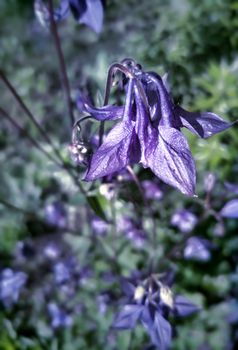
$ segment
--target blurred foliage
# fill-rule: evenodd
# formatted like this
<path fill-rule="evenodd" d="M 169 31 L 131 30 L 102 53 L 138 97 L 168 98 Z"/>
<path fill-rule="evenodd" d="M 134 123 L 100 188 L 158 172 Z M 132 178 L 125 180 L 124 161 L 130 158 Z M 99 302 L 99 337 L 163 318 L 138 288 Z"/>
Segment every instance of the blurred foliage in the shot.
<path fill-rule="evenodd" d="M 171 264 L 176 274 L 175 290 L 185 295 L 203 308 L 201 312 L 187 320 L 176 322 L 176 336 L 172 346 L 173 350 L 234 350 L 237 345 L 237 319 L 232 316 L 237 305 L 238 285 L 237 271 L 238 253 L 237 233 L 238 221 L 234 219 L 226 219 L 224 236 L 214 234 L 217 223 L 213 215 L 207 215 L 206 198 L 203 181 L 206 174 L 211 171 L 216 177 L 216 184 L 211 195 L 210 204 L 218 213 L 227 200 L 234 197 L 224 186 L 224 181 L 238 182 L 237 125 L 227 131 L 208 140 L 198 140 L 195 136 L 187 135 L 196 161 L 198 174 L 197 198 L 187 198 L 160 183 L 164 193 L 164 199 L 149 202 L 149 207 L 143 208 L 138 190 L 132 181 L 117 181 L 114 199 L 106 198 L 100 192 L 100 183 L 84 186 L 89 191 L 91 204 L 96 208 L 98 215 L 108 218 L 107 234 L 99 235 L 92 231 L 93 212 L 86 205 L 86 201 L 67 172 L 59 168 L 31 145 L 25 136 L 3 120 L 1 124 L 0 145 L 0 184 L 0 269 L 10 267 L 16 270 L 24 270 L 28 275 L 28 281 L 19 298 L 19 302 L 7 309 L 1 304 L 0 323 L 0 350 L 18 350 L 133 349 L 146 349 L 149 340 L 140 326 L 132 334 L 126 331 L 119 334 L 109 328 L 114 314 L 119 306 L 119 299 L 122 295 L 117 277 L 130 276 L 134 271 L 146 271 L 153 255 L 159 272 L 164 270 Z M 79 25 L 70 18 L 58 25 L 73 97 L 79 88 L 89 92 L 90 96 L 102 96 L 108 67 L 113 62 L 131 56 L 149 70 L 154 70 L 162 74 L 169 72 L 169 82 L 174 99 L 192 111 L 212 111 L 231 121 L 236 121 L 238 113 L 238 2 L 234 0 L 179 0 L 123 1 L 107 0 L 103 33 L 99 37 L 88 28 Z M 35 18 L 31 0 L 9 0 L 0 2 L 0 58 L 1 66 L 40 124 L 45 129 L 65 160 L 69 164 L 68 146 L 71 138 L 70 124 L 63 98 L 57 58 L 50 33 L 41 27 Z M 192 234 L 208 239 L 212 245 L 212 259 L 206 263 L 186 261 L 179 255 L 171 262 L 166 261 L 165 256 L 175 244 L 183 243 L 183 234 L 170 224 L 171 215 L 179 208 L 189 209 L 200 219 Z M 153 226 L 149 214 L 154 216 L 156 221 L 156 245 L 148 241 L 139 249 L 111 224 L 126 215 L 132 216 L 139 222 L 142 217 L 148 236 L 152 236 Z M 1 81 L 1 107 L 5 109 L 53 156 L 53 149 L 45 142 Z M 93 274 L 72 287 L 71 282 L 57 283 L 54 276 L 54 265 L 70 256 L 75 257 L 79 270 L 87 266 Z M 53 301 L 62 306 L 74 319 L 72 326 L 53 329 L 46 306 Z M 62 203 L 66 209 L 67 224 L 63 228 L 48 222 L 46 218 L 46 207 L 56 202 Z M 63 252 L 54 260 L 44 255 L 44 250 L 49 243 L 57 244 Z M 151 173 L 135 168 L 140 180 L 153 179 Z M 29 244 L 34 254 L 27 254 L 19 248 L 19 244 Z M 67 289 L 73 288 L 73 297 Z M 79 177 L 84 173 L 79 168 Z"/>

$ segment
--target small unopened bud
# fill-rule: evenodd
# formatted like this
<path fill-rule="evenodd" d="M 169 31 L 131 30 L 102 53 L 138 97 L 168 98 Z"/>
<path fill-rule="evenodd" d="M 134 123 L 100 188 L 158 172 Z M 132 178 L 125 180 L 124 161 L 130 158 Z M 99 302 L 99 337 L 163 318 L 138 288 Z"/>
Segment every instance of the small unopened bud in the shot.
<path fill-rule="evenodd" d="M 171 290 L 171 289 L 166 286 L 162 286 L 160 289 L 160 298 L 163 303 L 168 306 L 172 309 L 173 307 L 174 302 L 173 299 L 173 294 Z"/>
<path fill-rule="evenodd" d="M 206 191 L 207 192 L 211 192 L 213 190 L 215 183 L 216 179 L 214 174 L 213 173 L 209 173 L 205 176 L 204 181 L 204 187 Z"/>
<path fill-rule="evenodd" d="M 134 296 L 134 300 L 139 301 L 143 298 L 145 294 L 145 290 L 143 286 L 139 286 L 135 289 Z"/>
<path fill-rule="evenodd" d="M 107 199 L 110 200 L 114 197 L 115 193 L 115 188 L 113 184 L 109 183 L 103 183 L 105 184 L 101 184 L 99 188 L 99 193 Z"/>

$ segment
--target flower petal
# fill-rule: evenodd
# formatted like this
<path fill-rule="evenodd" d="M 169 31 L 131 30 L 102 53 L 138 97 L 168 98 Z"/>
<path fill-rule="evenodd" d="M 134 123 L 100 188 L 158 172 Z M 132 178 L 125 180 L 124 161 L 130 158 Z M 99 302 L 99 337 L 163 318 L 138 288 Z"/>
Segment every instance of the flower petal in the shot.
<path fill-rule="evenodd" d="M 133 122 L 122 121 L 113 128 L 109 133 L 106 138 L 104 142 L 98 149 L 93 156 L 90 162 L 90 166 L 88 170 L 84 179 L 87 181 L 91 181 L 104 176 L 109 175 L 117 171 L 119 171 L 130 163 L 131 159 L 130 150 L 133 145 L 135 141 L 136 135 L 135 135 Z"/>
<path fill-rule="evenodd" d="M 222 118 L 215 114 L 210 112 L 189 112 L 185 110 L 180 106 L 176 106 L 176 114 L 180 117 L 182 125 L 181 126 L 188 128 L 191 132 L 202 138 L 206 138 L 210 137 L 215 134 L 223 131 L 227 129 L 233 125 L 233 123 L 229 123 L 223 120 Z"/>
<path fill-rule="evenodd" d="M 181 317 L 185 317 L 193 314 L 194 313 L 198 312 L 200 309 L 198 306 L 192 303 L 185 297 L 181 295 L 177 295 L 175 298 L 175 314 Z"/>
<path fill-rule="evenodd" d="M 98 108 L 92 106 L 92 105 L 86 97 L 81 95 L 78 99 L 77 102 L 77 106 L 81 112 L 83 112 L 87 113 L 97 120 L 100 121 L 112 120 L 116 120 L 123 117 L 124 111 L 124 106 L 120 106 L 108 105 Z"/>
<path fill-rule="evenodd" d="M 131 304 L 133 305 L 125 305 L 123 308 L 116 317 L 112 325 L 113 328 L 120 329 L 132 329 L 134 328 L 136 323 L 140 317 L 145 306 L 141 305 L 137 305 Z"/>
<path fill-rule="evenodd" d="M 160 312 L 156 312 L 154 318 L 154 323 L 152 329 L 150 329 L 150 334 L 152 342 L 161 350 L 165 350 L 168 349 L 171 343 L 172 333 L 171 325 L 169 323 L 163 316 L 158 313 Z"/>
<path fill-rule="evenodd" d="M 88 26 L 97 33 L 97 34 L 101 32 L 102 28 L 103 20 L 103 7 L 101 1 L 102 0 L 69 0 L 72 12 L 73 12 L 74 16 L 79 22 L 84 24 Z"/>
<path fill-rule="evenodd" d="M 224 207 L 222 209 L 220 213 L 223 217 L 232 218 L 238 218 L 238 199 L 233 199 L 226 203 Z"/>
<path fill-rule="evenodd" d="M 147 162 L 146 166 L 148 165 L 154 173 L 157 176 L 166 183 L 178 189 L 183 193 L 192 196 L 194 195 L 196 178 L 195 164 L 186 139 L 181 132 L 173 128 L 165 126 L 161 126 L 158 130 L 153 130 L 153 134 L 150 136 L 150 140 L 147 145 L 146 152 L 146 158 Z"/>

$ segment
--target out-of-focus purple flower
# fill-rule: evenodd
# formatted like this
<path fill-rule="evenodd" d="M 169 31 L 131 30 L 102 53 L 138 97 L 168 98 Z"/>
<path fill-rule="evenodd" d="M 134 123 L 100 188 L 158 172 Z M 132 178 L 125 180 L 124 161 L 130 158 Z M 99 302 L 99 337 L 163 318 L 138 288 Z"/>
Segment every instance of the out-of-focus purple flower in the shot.
<path fill-rule="evenodd" d="M 158 200 L 162 199 L 163 195 L 163 193 L 160 188 L 158 184 L 154 181 L 149 180 L 145 180 L 141 182 L 141 185 L 144 191 L 144 195 L 146 199 L 151 200 Z"/>
<path fill-rule="evenodd" d="M 71 10 L 74 17 L 79 23 L 87 25 L 89 27 L 97 33 L 101 33 L 103 22 L 103 1 L 99 0 L 61 0 L 59 6 L 54 9 L 54 20 L 58 22 L 64 19 L 68 16 Z M 35 0 L 34 4 L 35 12 L 37 18 L 42 26 L 47 27 L 50 22 L 50 16 L 49 9 L 46 5 L 43 0 Z"/>
<path fill-rule="evenodd" d="M 135 223 L 134 222 L 130 217 L 126 216 L 122 216 L 118 221 L 118 230 L 121 231 L 125 232 L 130 230 L 131 228 L 135 226 Z"/>
<path fill-rule="evenodd" d="M 97 235 L 105 235 L 108 231 L 109 227 L 108 223 L 107 223 L 98 217 L 94 217 L 91 222 L 93 233 L 95 233 Z"/>
<path fill-rule="evenodd" d="M 225 233 L 225 228 L 223 223 L 219 222 L 216 224 L 215 225 L 213 231 L 214 236 L 221 237 L 223 237 Z"/>
<path fill-rule="evenodd" d="M 43 252 L 46 257 L 51 260 L 55 260 L 58 259 L 61 253 L 61 252 L 58 245 L 56 243 L 52 242 L 50 243 L 49 243 L 44 247 Z"/>
<path fill-rule="evenodd" d="M 68 327 L 72 325 L 73 321 L 71 315 L 67 314 L 65 310 L 64 309 L 59 307 L 56 303 L 52 302 L 48 304 L 48 312 L 51 319 L 51 325 L 53 328 Z"/>
<path fill-rule="evenodd" d="M 85 285 L 90 278 L 92 278 L 93 274 L 93 272 L 91 268 L 87 266 L 85 266 L 81 268 L 79 275 L 79 281 L 80 285 Z"/>
<path fill-rule="evenodd" d="M 188 260 L 195 260 L 205 262 L 209 261 L 211 257 L 210 249 L 210 242 L 207 240 L 199 238 L 194 236 L 195 237 L 191 237 L 187 240 L 186 245 L 184 249 L 184 258 Z"/>
<path fill-rule="evenodd" d="M 221 209 L 220 213 L 223 217 L 230 218 L 238 218 L 238 199 L 233 199 L 226 203 L 224 207 Z"/>
<path fill-rule="evenodd" d="M 84 97 L 80 97 L 82 111 L 91 114 L 95 119 L 100 121 L 121 119 L 110 131 L 103 142 L 93 155 L 90 161 L 85 177 L 85 181 L 92 181 L 119 171 L 135 163 L 141 163 L 144 168 L 149 168 L 161 180 L 188 195 L 193 196 L 195 192 L 196 175 L 195 170 L 195 164 L 186 139 L 179 129 L 186 127 L 193 133 L 203 138 L 209 137 L 230 127 L 232 125 L 224 121 L 217 115 L 209 112 L 201 113 L 191 113 L 174 104 L 163 80 L 159 75 L 153 72 L 144 72 L 141 67 L 132 60 L 125 59 L 122 64 L 116 63 L 109 70 L 108 81 L 112 83 L 111 76 L 118 70 L 123 73 L 123 78 L 127 78 L 128 82 L 125 86 L 126 94 L 125 103 L 123 107 L 112 106 L 108 105 L 101 108 L 94 108 Z"/>
<path fill-rule="evenodd" d="M 196 225 L 198 220 L 196 216 L 191 212 L 187 210 L 183 209 L 179 209 L 181 210 L 177 210 L 173 215 L 171 219 L 171 224 L 176 227 L 182 232 L 184 233 L 188 233 L 192 231 Z"/>
<path fill-rule="evenodd" d="M 67 262 L 59 261 L 61 262 L 57 262 L 54 266 L 53 269 L 55 281 L 60 284 L 70 280 L 72 271 L 71 267 Z"/>
<path fill-rule="evenodd" d="M 103 315 L 106 313 L 108 307 L 108 303 L 110 299 L 109 295 L 107 293 L 103 293 L 105 294 L 102 294 L 98 296 L 96 302 L 97 300 L 98 309 L 100 314 Z"/>
<path fill-rule="evenodd" d="M 167 318 L 171 315 L 183 317 L 188 316 L 198 311 L 200 309 L 183 296 L 178 296 L 174 297 L 171 289 L 160 281 L 155 275 L 152 275 L 143 281 L 137 281 L 136 284 L 129 280 L 127 284 L 124 283 L 124 289 L 128 297 L 128 303 L 122 307 L 122 308 L 115 318 L 112 327 L 118 329 L 133 329 L 138 321 L 140 321 L 149 334 L 152 342 L 155 345 L 161 350 L 165 350 L 169 348 L 172 336 L 172 328 Z"/>
<path fill-rule="evenodd" d="M 47 204 L 45 208 L 45 218 L 48 224 L 59 228 L 62 229 L 66 227 L 67 221 L 66 211 L 62 203 L 58 202 L 52 202 L 54 203 Z"/>
<path fill-rule="evenodd" d="M 122 232 L 123 232 L 126 238 L 130 240 L 135 247 L 139 249 L 143 247 L 146 240 L 147 240 L 147 236 L 146 232 L 142 229 L 140 225 L 138 224 L 132 219 L 126 216 L 123 216 L 118 222 L 118 230 Z"/>
<path fill-rule="evenodd" d="M 16 272 L 9 268 L 7 268 L 1 271 L 0 280 L 0 300 L 4 305 L 6 307 L 10 307 L 15 303 L 18 301 L 21 290 L 24 286 L 27 280 L 27 275 L 23 272 Z"/>
<path fill-rule="evenodd" d="M 144 230 L 133 227 L 126 233 L 126 236 L 132 243 L 136 248 L 141 249 L 144 245 L 147 239 L 147 236 Z"/>

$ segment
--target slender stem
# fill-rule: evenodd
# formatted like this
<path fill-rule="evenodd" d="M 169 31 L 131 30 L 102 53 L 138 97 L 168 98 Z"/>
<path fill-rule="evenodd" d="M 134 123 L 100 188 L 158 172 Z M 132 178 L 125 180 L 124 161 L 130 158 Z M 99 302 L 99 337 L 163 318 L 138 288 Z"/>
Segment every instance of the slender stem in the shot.
<path fill-rule="evenodd" d="M 0 198 L 0 204 L 4 205 L 6 207 L 15 211 L 17 211 L 27 215 L 35 215 L 35 213 L 27 210 L 23 208 L 20 208 L 7 201 L 3 200 L 5 199 Z"/>
<path fill-rule="evenodd" d="M 133 180 L 138 188 L 139 191 L 144 203 L 147 205 L 147 203 L 146 198 L 145 198 L 143 189 L 137 176 L 134 171 L 129 164 L 127 167 L 127 170 L 132 177 Z"/>
<path fill-rule="evenodd" d="M 6 119 L 19 131 L 27 138 L 28 138 L 31 143 L 39 150 L 43 153 L 44 153 L 46 157 L 58 166 L 62 167 L 62 164 L 61 164 L 44 149 L 29 133 L 29 132 L 16 122 L 16 120 L 11 117 L 4 109 L 0 107 L 0 114 Z"/>
<path fill-rule="evenodd" d="M 107 78 L 106 86 L 105 91 L 103 106 L 107 105 L 109 101 L 109 99 L 111 87 L 113 75 L 111 71 L 109 70 Z M 100 124 L 99 133 L 99 147 L 102 144 L 104 132 L 105 127 L 105 123 L 103 120 Z"/>
<path fill-rule="evenodd" d="M 116 63 L 111 65 L 108 71 L 106 86 L 105 91 L 103 106 L 107 105 L 109 101 L 110 92 L 112 84 L 113 77 L 116 71 L 119 70 L 131 79 L 135 78 L 135 77 L 130 71 L 128 68 L 119 63 Z M 99 130 L 99 146 L 102 144 L 105 126 L 105 122 L 101 122 Z"/>
<path fill-rule="evenodd" d="M 19 131 L 26 137 L 28 138 L 30 142 L 50 160 L 56 165 L 60 168 L 67 171 L 69 175 L 74 181 L 75 183 L 79 188 L 82 194 L 87 198 L 87 194 L 80 182 L 75 174 L 71 172 L 71 170 L 67 167 L 65 163 L 63 163 L 59 162 L 46 151 L 45 150 L 29 133 L 27 133 L 29 132 L 16 122 L 16 120 L 11 117 L 5 110 L 0 107 L 0 114 L 6 119 Z"/>
<path fill-rule="evenodd" d="M 34 116 L 30 110 L 26 105 L 14 87 L 8 79 L 2 70 L 0 70 L 0 77 L 8 88 L 22 109 L 28 117 L 36 127 L 39 132 L 44 139 L 52 148 L 55 154 L 60 161 L 60 163 L 57 161 L 44 150 L 39 143 L 34 140 L 29 133 L 16 122 L 6 111 L 1 108 L 1 114 L 6 118 L 21 132 L 31 141 L 34 146 L 42 152 L 51 160 L 61 168 L 67 171 L 70 176 L 72 177 L 82 193 L 86 196 L 86 192 L 77 178 L 70 170 L 66 165 L 58 149 L 54 145 L 47 134 L 37 121 Z"/>
<path fill-rule="evenodd" d="M 64 161 L 58 149 L 56 148 L 51 140 L 45 131 L 38 122 L 32 113 L 14 87 L 6 76 L 2 70 L 0 70 L 0 77 L 12 94 L 22 109 L 35 126 L 41 135 L 44 139 L 52 148 L 54 152 L 61 161 L 64 162 Z"/>
<path fill-rule="evenodd" d="M 61 76 L 62 76 L 62 84 L 65 96 L 66 102 L 71 124 L 72 127 L 74 123 L 73 107 L 71 98 L 70 93 L 70 86 L 66 68 L 66 66 L 62 49 L 56 23 L 54 17 L 54 11 L 53 0 L 49 0 L 49 5 L 50 21 L 51 31 L 54 42 L 55 47 L 58 58 Z"/>

